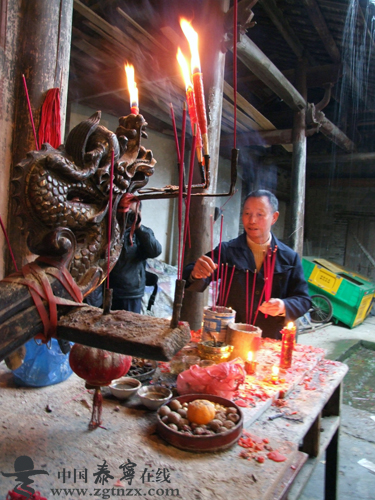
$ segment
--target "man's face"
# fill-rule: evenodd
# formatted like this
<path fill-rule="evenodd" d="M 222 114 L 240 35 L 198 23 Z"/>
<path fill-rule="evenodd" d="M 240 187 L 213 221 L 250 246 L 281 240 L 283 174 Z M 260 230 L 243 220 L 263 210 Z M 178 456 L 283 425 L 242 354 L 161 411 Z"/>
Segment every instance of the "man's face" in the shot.
<path fill-rule="evenodd" d="M 273 212 L 267 196 L 256 197 L 252 197 L 247 200 L 244 205 L 242 215 L 242 220 L 245 232 L 251 240 L 258 244 L 263 244 L 269 239 L 271 227 L 277 220 L 280 212 Z"/>

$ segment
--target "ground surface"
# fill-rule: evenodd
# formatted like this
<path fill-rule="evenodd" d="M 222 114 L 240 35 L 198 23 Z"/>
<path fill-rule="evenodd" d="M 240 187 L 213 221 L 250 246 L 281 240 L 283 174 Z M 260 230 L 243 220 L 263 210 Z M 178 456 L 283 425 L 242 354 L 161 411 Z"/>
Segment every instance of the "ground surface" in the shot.
<path fill-rule="evenodd" d="M 298 342 L 325 348 L 330 359 L 342 359 L 349 367 L 349 371 L 344 380 L 344 390 L 342 412 L 342 421 L 339 446 L 339 489 L 338 500 L 373 500 L 375 496 L 375 474 L 357 463 L 362 459 L 366 459 L 375 465 L 375 353 L 375 316 L 370 316 L 362 324 L 351 330 L 345 327 L 333 325 L 312 333 L 300 335 Z M 324 464 L 320 462 L 299 500 L 319 500 L 323 499 L 324 483 Z M 357 345 L 361 340 L 365 341 L 365 347 Z"/>

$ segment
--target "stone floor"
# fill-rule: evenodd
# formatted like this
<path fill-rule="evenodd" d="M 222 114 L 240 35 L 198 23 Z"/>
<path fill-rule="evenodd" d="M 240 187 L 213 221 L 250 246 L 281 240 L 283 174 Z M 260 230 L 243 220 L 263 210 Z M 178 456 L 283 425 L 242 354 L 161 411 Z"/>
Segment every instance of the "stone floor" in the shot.
<path fill-rule="evenodd" d="M 342 421 L 339 446 L 339 489 L 338 500 L 349 500 L 353 499 L 370 500 L 375 499 L 375 474 L 357 463 L 364 458 L 373 463 L 375 469 L 375 396 L 373 402 L 373 409 L 369 406 L 369 411 L 360 410 L 348 405 L 342 405 Z M 367 346 L 375 349 L 375 316 L 369 316 L 364 322 L 353 329 L 338 325 L 332 325 L 308 334 L 301 334 L 298 339 L 299 343 L 326 348 L 326 358 L 339 360 L 344 362 L 351 352 L 362 341 L 368 342 Z M 323 499 L 324 483 L 324 464 L 319 464 L 299 500 L 319 500 Z"/>

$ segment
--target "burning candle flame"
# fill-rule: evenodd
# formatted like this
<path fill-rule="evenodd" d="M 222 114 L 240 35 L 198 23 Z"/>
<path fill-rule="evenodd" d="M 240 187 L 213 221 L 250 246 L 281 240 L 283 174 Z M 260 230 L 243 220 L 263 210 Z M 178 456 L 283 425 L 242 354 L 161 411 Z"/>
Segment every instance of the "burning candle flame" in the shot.
<path fill-rule="evenodd" d="M 190 47 L 191 55 L 191 68 L 193 74 L 201 71 L 200 61 L 198 47 L 198 35 L 189 22 L 185 19 L 181 17 L 180 22 L 181 28 L 185 35 L 188 41 Z"/>
<path fill-rule="evenodd" d="M 294 323 L 293 322 L 289 322 L 287 325 L 288 330 L 289 329 L 293 329 L 294 327 Z"/>
<path fill-rule="evenodd" d="M 253 352 L 251 351 L 248 352 L 247 361 L 249 362 L 253 361 Z"/>
<path fill-rule="evenodd" d="M 190 70 L 189 65 L 180 48 L 179 46 L 176 56 L 181 68 L 182 73 L 186 89 L 187 90 L 188 88 L 192 88 L 192 85 L 190 75 Z"/>
<path fill-rule="evenodd" d="M 272 376 L 273 378 L 276 377 L 274 378 L 278 377 L 279 371 L 279 367 L 274 365 L 272 368 Z"/>
<path fill-rule="evenodd" d="M 127 79 L 127 83 L 129 94 L 130 99 L 131 113 L 134 114 L 138 114 L 138 91 L 135 80 L 135 74 L 134 67 L 133 65 L 125 64 L 125 70 Z"/>

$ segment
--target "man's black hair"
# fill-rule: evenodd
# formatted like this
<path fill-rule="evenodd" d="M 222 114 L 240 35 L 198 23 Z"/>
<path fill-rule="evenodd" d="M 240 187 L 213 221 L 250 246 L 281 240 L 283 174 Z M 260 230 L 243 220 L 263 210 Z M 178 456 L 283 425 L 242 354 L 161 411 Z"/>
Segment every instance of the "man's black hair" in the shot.
<path fill-rule="evenodd" d="M 251 192 L 247 195 L 244 201 L 244 203 L 250 198 L 256 198 L 263 197 L 263 196 L 267 197 L 271 206 L 273 213 L 278 211 L 278 209 L 279 205 L 278 200 L 275 195 L 271 192 L 267 190 L 263 189 L 259 189 Z"/>

